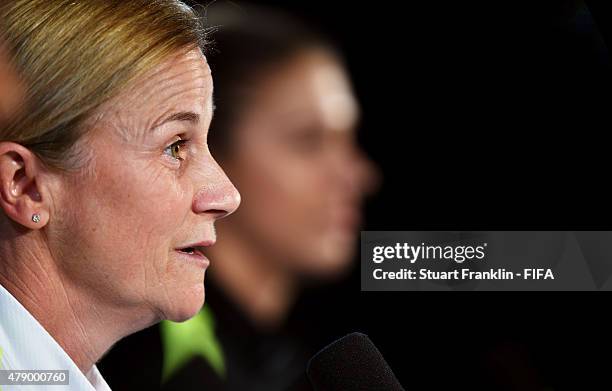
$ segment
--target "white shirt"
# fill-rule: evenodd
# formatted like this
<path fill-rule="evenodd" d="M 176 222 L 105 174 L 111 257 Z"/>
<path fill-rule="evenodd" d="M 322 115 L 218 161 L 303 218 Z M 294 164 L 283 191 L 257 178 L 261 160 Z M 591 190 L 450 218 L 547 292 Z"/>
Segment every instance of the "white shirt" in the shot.
<path fill-rule="evenodd" d="M 85 376 L 64 350 L 42 326 L 4 287 L 0 284 L 0 369 L 5 370 L 68 370 L 69 385 L 50 385 L 46 386 L 34 385 L 0 385 L 0 391 L 27 391 L 38 390 L 61 391 L 111 391 L 95 365 L 91 369 Z"/>

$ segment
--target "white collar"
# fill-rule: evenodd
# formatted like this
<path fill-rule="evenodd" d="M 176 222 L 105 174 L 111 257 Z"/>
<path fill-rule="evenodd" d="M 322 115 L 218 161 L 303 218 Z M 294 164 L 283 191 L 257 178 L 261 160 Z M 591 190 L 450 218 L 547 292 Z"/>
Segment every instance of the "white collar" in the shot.
<path fill-rule="evenodd" d="M 27 370 L 69 370 L 69 386 L 50 386 L 53 390 L 60 391 L 70 390 L 79 391 L 110 391 L 110 388 L 103 378 L 95 365 L 91 369 L 86 376 L 80 370 L 64 350 L 31 314 L 0 284 L 0 369 Z M 20 386 L 11 386 L 10 390 L 21 390 Z M 33 386 L 23 386 L 23 390 L 31 390 Z"/>

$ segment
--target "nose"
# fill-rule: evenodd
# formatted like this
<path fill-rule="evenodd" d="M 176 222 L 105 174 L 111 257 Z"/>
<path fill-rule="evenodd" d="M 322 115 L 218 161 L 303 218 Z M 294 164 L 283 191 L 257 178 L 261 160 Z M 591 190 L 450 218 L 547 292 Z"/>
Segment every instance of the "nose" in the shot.
<path fill-rule="evenodd" d="M 204 179 L 204 183 L 195 194 L 192 207 L 195 214 L 205 214 L 210 216 L 215 220 L 223 218 L 233 213 L 239 207 L 241 200 L 240 194 L 236 188 L 218 164 L 215 161 L 213 170 L 209 171 L 209 175 Z"/>
<path fill-rule="evenodd" d="M 375 193 L 379 186 L 380 182 L 380 175 L 377 166 L 356 146 L 352 146 L 347 148 L 344 154 L 337 154 L 334 169 L 330 171 L 336 174 L 333 177 L 336 184 L 343 186 L 346 191 L 354 196 L 361 197 Z"/>

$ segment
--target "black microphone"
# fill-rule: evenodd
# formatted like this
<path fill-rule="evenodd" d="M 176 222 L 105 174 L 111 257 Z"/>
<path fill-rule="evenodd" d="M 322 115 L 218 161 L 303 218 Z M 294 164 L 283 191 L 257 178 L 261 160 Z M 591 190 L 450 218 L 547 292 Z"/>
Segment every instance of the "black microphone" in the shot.
<path fill-rule="evenodd" d="M 307 367 L 307 373 L 311 383 L 316 391 L 334 391 L 338 390 L 347 391 L 405 391 L 384 359 L 380 352 L 366 335 L 355 332 L 343 337 L 324 348 L 311 358 Z"/>

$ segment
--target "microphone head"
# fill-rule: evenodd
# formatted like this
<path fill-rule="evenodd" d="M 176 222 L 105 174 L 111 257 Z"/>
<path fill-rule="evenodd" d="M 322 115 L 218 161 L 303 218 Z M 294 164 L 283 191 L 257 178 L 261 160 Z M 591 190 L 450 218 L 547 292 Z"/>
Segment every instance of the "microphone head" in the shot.
<path fill-rule="evenodd" d="M 348 391 L 356 390 L 363 391 L 404 391 L 401 385 L 379 351 L 367 336 L 361 333 L 352 333 L 328 345 L 311 358 L 308 364 L 307 373 L 315 391 L 333 391 L 337 390 Z"/>

